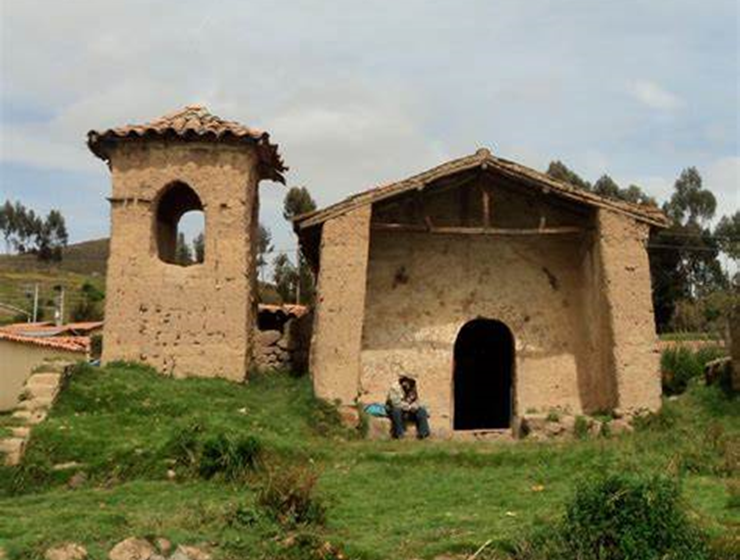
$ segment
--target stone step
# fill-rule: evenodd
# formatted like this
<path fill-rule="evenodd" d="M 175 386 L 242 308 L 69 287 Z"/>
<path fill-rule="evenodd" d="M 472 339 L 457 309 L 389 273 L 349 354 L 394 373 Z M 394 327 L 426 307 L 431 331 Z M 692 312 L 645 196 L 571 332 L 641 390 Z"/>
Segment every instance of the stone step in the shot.
<path fill-rule="evenodd" d="M 51 397 L 51 398 L 55 397 L 58 391 L 58 387 L 56 385 L 46 384 L 37 384 L 28 384 L 24 387 L 24 391 L 29 397 L 34 398 L 40 397 L 41 398 Z"/>
<path fill-rule="evenodd" d="M 16 451 L 24 446 L 26 439 L 13 437 L 11 438 L 0 439 L 0 452 L 5 453 L 10 453 Z"/>
<path fill-rule="evenodd" d="M 46 409 L 50 408 L 53 402 L 53 398 L 49 397 L 36 397 L 38 398 L 33 398 L 22 401 L 17 405 L 16 410 L 23 410 L 32 411 L 40 409 Z"/>
<path fill-rule="evenodd" d="M 43 372 L 48 372 L 55 373 L 59 374 L 64 372 L 64 371 L 75 363 L 68 360 L 58 359 L 50 359 L 45 361 L 38 369 L 38 371 Z"/>
<path fill-rule="evenodd" d="M 0 440 L 0 453 L 5 454 L 5 465 L 12 466 L 19 464 L 26 441 L 24 438 L 8 438 Z"/>
<path fill-rule="evenodd" d="M 56 386 L 59 382 L 61 377 L 60 373 L 49 372 L 40 372 L 34 373 L 29 377 L 26 384 L 27 386 L 40 385 L 52 385 Z"/>
<path fill-rule="evenodd" d="M 12 417 L 25 422 L 25 423 L 33 425 L 41 422 L 45 419 L 47 414 L 45 410 L 36 410 L 32 411 L 26 410 L 16 410 L 12 415 Z"/>
<path fill-rule="evenodd" d="M 18 426 L 13 428 L 12 426 L 11 431 L 14 437 L 19 438 L 28 438 L 31 430 L 28 426 Z"/>

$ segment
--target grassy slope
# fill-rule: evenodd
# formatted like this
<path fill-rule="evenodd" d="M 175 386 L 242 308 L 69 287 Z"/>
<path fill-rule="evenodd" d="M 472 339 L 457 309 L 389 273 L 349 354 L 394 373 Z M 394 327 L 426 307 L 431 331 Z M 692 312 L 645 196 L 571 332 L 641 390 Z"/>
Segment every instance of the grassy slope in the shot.
<path fill-rule="evenodd" d="M 44 320 L 52 319 L 53 306 L 49 305 L 49 300 L 53 300 L 55 293 L 53 289 L 55 285 L 64 285 L 66 293 L 66 309 L 71 310 L 80 299 L 79 288 L 87 281 L 103 291 L 108 250 L 108 239 L 101 239 L 74 244 L 65 248 L 62 261 L 58 263 L 42 263 L 33 255 L 0 255 L 0 302 L 30 310 L 30 300 L 26 295 L 26 291 L 32 291 L 35 284 L 39 284 L 41 306 L 45 308 Z M 8 321 L 13 318 L 13 313 L 3 312 L 0 316 L 0 320 Z"/>
<path fill-rule="evenodd" d="M 313 465 L 321 474 L 319 492 L 329 503 L 328 524 L 322 536 L 344 545 L 352 557 L 371 559 L 430 557 L 442 552 L 471 551 L 490 538 L 501 541 L 519 538 L 542 519 L 556 518 L 577 477 L 609 468 L 678 473 L 682 477 L 686 500 L 700 523 L 714 536 L 740 529 L 740 511 L 730 508 L 727 487 L 731 445 L 740 439 L 740 407 L 713 389 L 695 386 L 689 394 L 667 404 L 662 420 L 675 423 L 672 429 L 653 427 L 625 437 L 561 443 L 370 442 L 346 439 L 338 429 L 323 437 L 315 431 L 317 412 L 307 380 L 284 376 L 262 377 L 245 387 L 216 380 L 172 380 L 135 367 L 116 366 L 100 370 L 86 369 L 77 375 L 47 422 L 38 427 L 27 457 L 28 493 L 0 498 L 0 543 L 14 556 L 26 558 L 61 540 L 82 541 L 98 559 L 115 541 L 131 535 L 164 535 L 176 542 L 217 542 L 223 558 L 273 558 L 280 528 L 262 519 L 248 526 L 240 524 L 240 513 L 254 506 L 254 484 L 239 486 L 184 478 L 178 482 L 167 481 L 166 443 L 179 428 L 200 424 L 204 430 L 258 435 L 269 449 L 268 463 Z M 84 463 L 90 478 L 82 488 L 70 491 L 62 483 L 70 474 L 48 473 L 46 466 L 69 461 Z M 0 476 L 5 485 L 14 474 L 6 469 Z M 544 491 L 533 491 L 535 485 L 544 485 Z"/>
<path fill-rule="evenodd" d="M 52 319 L 53 307 L 48 300 L 55 298 L 54 285 L 64 285 L 67 294 L 66 301 L 67 311 L 71 310 L 80 298 L 79 288 L 87 281 L 104 292 L 109 243 L 109 239 L 99 239 L 72 244 L 65 248 L 62 261 L 57 263 L 42 263 L 33 255 L 0 255 L 0 302 L 30 310 L 30 300 L 26 294 L 33 289 L 34 284 L 39 284 L 42 303 L 46 308 L 45 320 Z M 273 284 L 259 281 L 260 301 L 273 304 L 281 303 L 281 299 Z M 16 314 L 0 308 L 0 322 L 10 322 Z"/>

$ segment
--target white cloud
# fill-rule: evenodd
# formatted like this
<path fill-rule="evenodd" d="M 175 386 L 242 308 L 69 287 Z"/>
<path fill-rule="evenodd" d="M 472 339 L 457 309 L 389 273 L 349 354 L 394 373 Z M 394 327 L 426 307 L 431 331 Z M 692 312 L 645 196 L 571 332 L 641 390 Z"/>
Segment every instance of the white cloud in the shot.
<path fill-rule="evenodd" d="M 342 3 L 340 8 L 327 0 L 310 0 L 288 4 L 266 0 L 222 0 L 216 7 L 197 0 L 106 0 L 103 11 L 98 0 L 66 0 L 1 1 L 3 16 L 0 20 L 0 165 L 35 169 L 22 180 L 53 191 L 52 172 L 79 171 L 100 201 L 109 187 L 106 167 L 89 153 L 84 144 L 86 130 L 145 121 L 192 102 L 202 103 L 221 116 L 268 130 L 286 156 L 289 183 L 307 185 L 322 205 L 379 183 L 395 180 L 487 144 L 497 154 L 543 169 L 551 159 L 561 159 L 592 180 L 614 168 L 629 176 L 662 175 L 668 179 L 654 181 L 656 191 L 671 192 L 673 169 L 710 162 L 704 179 L 721 190 L 723 203 L 732 204 L 732 167 L 717 158 L 737 153 L 735 97 L 731 96 L 733 61 L 727 41 L 714 41 L 703 51 L 692 47 L 735 11 L 734 0 L 717 0 L 711 14 L 691 0 L 674 1 L 670 6 L 638 0 L 591 9 L 591 2 L 493 3 L 473 0 L 463 13 L 454 4 L 417 0 L 394 4 L 370 0 Z M 283 189 L 265 184 L 261 212 L 277 237 L 292 239 L 279 214 Z M 62 208 L 105 224 L 108 217 L 84 198 Z M 0 179 L 0 189 L 24 197 L 22 182 Z M 634 106 L 648 108 L 665 117 L 648 122 Z M 692 111 L 679 111 L 687 99 L 702 99 Z"/>
<path fill-rule="evenodd" d="M 740 156 L 730 156 L 717 159 L 705 166 L 703 171 L 700 167 L 700 172 L 703 172 L 703 185 L 715 193 L 717 200 L 717 217 L 740 210 Z"/>
<path fill-rule="evenodd" d="M 679 109 L 684 106 L 684 102 L 681 98 L 665 89 L 655 82 L 647 80 L 640 80 L 632 83 L 628 90 L 631 96 L 651 108 L 666 111 L 673 111 Z"/>

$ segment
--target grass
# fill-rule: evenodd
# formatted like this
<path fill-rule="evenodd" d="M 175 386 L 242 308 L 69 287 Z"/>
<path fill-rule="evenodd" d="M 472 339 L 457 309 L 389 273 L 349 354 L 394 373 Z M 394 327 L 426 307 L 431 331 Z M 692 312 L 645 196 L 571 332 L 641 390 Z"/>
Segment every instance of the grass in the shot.
<path fill-rule="evenodd" d="M 340 545 L 351 559 L 380 560 L 391 558 L 430 558 L 443 553 L 470 553 L 492 538 L 491 552 L 520 539 L 544 523 L 559 518 L 576 482 L 587 474 L 609 470 L 667 474 L 678 478 L 692 518 L 715 539 L 740 532 L 740 512 L 727 487 L 738 475 L 737 457 L 740 453 L 740 406 L 716 389 L 691 382 L 688 392 L 667 403 L 661 413 L 642 421 L 639 431 L 625 436 L 545 443 L 444 442 L 440 441 L 371 442 L 358 439 L 337 424 L 332 409 L 313 399 L 309 380 L 286 375 L 258 376 L 245 387 L 218 380 L 173 380 L 132 364 L 115 364 L 103 369 L 83 368 L 76 373 L 48 420 L 36 428 L 22 469 L 0 471 L 0 543 L 12 558 L 40 558 L 45 548 L 69 539 L 84 544 L 95 558 L 103 558 L 114 542 L 130 536 L 164 536 L 176 543 L 216 543 L 217 558 L 314 558 L 285 544 L 296 535 Z M 197 425 L 204 435 L 222 433 L 229 437 L 252 436 L 262 443 L 268 469 L 305 468 L 320 475 L 316 492 L 328 509 L 325 524 L 287 528 L 261 511 L 258 500 L 266 473 L 254 474 L 236 483 L 223 479 L 204 480 L 172 464 L 169 445 L 174 435 Z M 65 484 L 75 471 L 53 471 L 52 464 L 79 462 L 89 478 L 82 486 L 70 491 Z M 177 471 L 174 481 L 167 477 L 170 469 Z"/>
<path fill-rule="evenodd" d="M 663 341 L 678 341 L 682 342 L 687 341 L 721 341 L 723 337 L 721 333 L 693 332 L 672 332 L 668 333 L 661 333 L 658 338 Z"/>

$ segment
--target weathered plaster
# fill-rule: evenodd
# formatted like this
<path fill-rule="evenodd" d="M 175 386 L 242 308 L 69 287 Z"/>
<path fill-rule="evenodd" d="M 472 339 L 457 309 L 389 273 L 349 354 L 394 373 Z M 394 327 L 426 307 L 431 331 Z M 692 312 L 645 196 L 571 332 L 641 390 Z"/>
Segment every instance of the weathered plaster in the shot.
<path fill-rule="evenodd" d="M 597 241 L 602 269 L 603 292 L 608 320 L 610 341 L 602 350 L 613 368 L 617 397 L 616 406 L 625 411 L 643 409 L 656 410 L 660 405 L 661 389 L 657 341 L 651 295 L 650 271 L 646 246 L 649 230 L 647 226 L 621 214 L 600 210 L 597 215 L 598 229 Z"/>
<path fill-rule="evenodd" d="M 321 241 L 321 265 L 318 275 L 316 309 L 310 359 L 310 367 L 317 396 L 333 401 L 338 400 L 344 404 L 352 404 L 357 398 L 368 254 L 370 215 L 370 207 L 362 207 L 324 224 Z"/>
<path fill-rule="evenodd" d="M 160 139 L 122 143 L 112 154 L 111 165 L 113 188 L 111 203 L 111 250 L 108 264 L 104 360 L 139 360 L 171 375 L 217 376 L 242 381 L 249 367 L 255 308 L 254 294 L 255 264 L 253 243 L 258 203 L 257 155 L 251 147 L 201 142 L 165 142 Z M 156 201 L 168 185 L 176 181 L 184 182 L 196 192 L 202 201 L 205 217 L 205 263 L 186 267 L 165 263 L 158 257 L 155 233 Z"/>
<path fill-rule="evenodd" d="M 392 234 L 374 232 L 371 244 L 362 356 L 361 399 L 366 402 L 383 401 L 388 387 L 401 367 L 417 375 L 421 395 L 431 410 L 433 426 L 437 432 L 451 430 L 453 401 L 452 388 L 453 347 L 458 331 L 467 321 L 480 317 L 500 320 L 510 328 L 516 340 L 515 396 L 514 413 L 557 406 L 578 413 L 582 408 L 579 396 L 579 377 L 590 362 L 587 350 L 581 343 L 579 292 L 582 287 L 581 275 L 571 262 L 571 254 L 578 251 L 579 239 L 536 240 L 449 236 L 430 236 L 422 233 Z"/>

